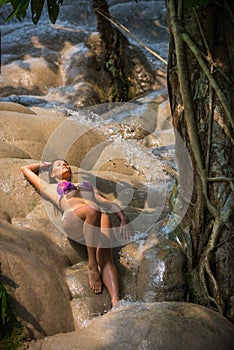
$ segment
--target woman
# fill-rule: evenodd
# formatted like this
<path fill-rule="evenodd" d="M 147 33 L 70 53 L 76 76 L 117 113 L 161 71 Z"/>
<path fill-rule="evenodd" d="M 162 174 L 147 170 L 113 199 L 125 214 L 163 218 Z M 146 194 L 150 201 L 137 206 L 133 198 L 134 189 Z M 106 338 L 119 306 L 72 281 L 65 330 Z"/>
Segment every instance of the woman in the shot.
<path fill-rule="evenodd" d="M 21 168 L 23 174 L 28 180 L 41 194 L 45 196 L 63 212 L 62 225 L 69 238 L 81 243 L 84 238 L 87 247 L 88 259 L 88 271 L 90 288 L 96 293 L 102 292 L 102 283 L 106 286 L 111 298 L 112 306 L 115 307 L 119 304 L 119 290 L 117 272 L 112 258 L 111 239 L 111 223 L 107 214 L 102 211 L 102 207 L 111 212 L 115 212 L 120 220 L 120 232 L 124 240 L 129 240 L 132 230 L 128 220 L 121 208 L 116 204 L 98 194 L 89 182 L 83 182 L 79 184 L 74 184 L 71 182 L 72 176 L 72 172 L 69 165 L 66 161 L 58 159 L 52 163 L 46 163 L 46 162 L 27 165 Z M 49 184 L 36 174 L 39 170 L 48 170 L 50 182 Z"/>

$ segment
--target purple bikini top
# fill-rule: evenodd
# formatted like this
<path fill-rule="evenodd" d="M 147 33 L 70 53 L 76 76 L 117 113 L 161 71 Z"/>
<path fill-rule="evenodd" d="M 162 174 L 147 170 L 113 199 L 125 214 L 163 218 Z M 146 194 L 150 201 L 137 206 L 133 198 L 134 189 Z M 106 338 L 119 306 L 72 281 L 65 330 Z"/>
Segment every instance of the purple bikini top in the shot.
<path fill-rule="evenodd" d="M 87 191 L 94 192 L 93 187 L 91 183 L 86 181 L 76 184 L 71 183 L 73 182 L 65 181 L 60 181 L 57 186 L 57 190 L 59 201 L 61 201 L 64 195 L 72 191 L 83 191 L 81 190 Z"/>

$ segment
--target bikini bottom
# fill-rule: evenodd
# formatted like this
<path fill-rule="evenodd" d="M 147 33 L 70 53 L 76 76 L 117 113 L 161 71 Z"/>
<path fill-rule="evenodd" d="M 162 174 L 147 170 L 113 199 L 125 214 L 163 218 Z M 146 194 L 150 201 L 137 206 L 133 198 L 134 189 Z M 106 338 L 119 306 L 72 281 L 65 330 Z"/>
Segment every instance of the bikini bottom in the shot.
<path fill-rule="evenodd" d="M 70 209 L 63 213 L 61 221 L 62 222 L 62 226 L 68 238 L 76 242 L 83 244 L 85 244 L 85 242 L 83 232 L 83 220 L 81 219 L 75 214 L 74 209 Z"/>

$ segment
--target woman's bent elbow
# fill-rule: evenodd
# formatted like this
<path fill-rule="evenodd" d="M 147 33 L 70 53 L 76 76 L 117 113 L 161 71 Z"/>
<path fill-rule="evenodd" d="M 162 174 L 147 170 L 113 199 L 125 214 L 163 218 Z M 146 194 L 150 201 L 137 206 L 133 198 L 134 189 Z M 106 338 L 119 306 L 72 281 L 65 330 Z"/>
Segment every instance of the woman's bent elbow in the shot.
<path fill-rule="evenodd" d="M 24 173 L 26 169 L 26 167 L 24 166 L 21 167 L 21 172 Z"/>

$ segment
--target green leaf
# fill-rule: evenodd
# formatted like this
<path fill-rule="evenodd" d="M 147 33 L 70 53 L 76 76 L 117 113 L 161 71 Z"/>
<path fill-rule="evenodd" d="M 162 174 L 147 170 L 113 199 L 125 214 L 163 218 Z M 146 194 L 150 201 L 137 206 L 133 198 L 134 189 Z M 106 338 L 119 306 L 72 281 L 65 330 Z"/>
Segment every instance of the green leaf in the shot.
<path fill-rule="evenodd" d="M 19 20 L 23 19 L 26 15 L 27 9 L 29 5 L 29 1 L 31 0 L 11 0 L 10 2 L 13 8 L 13 10 L 9 16 L 7 17 L 7 21 L 9 21 L 14 17 L 16 16 Z"/>
<path fill-rule="evenodd" d="M 50 21 L 54 24 L 56 21 L 58 17 L 59 13 L 59 9 L 63 2 L 63 0 L 47 0 L 48 16 L 49 14 Z"/>
<path fill-rule="evenodd" d="M 45 0 L 31 0 L 31 8 L 32 20 L 34 24 L 37 24 L 41 16 L 41 15 Z"/>
<path fill-rule="evenodd" d="M 18 12 L 20 7 L 20 1 L 18 4 L 14 1 L 10 1 L 12 6 L 13 6 L 13 10 L 9 16 L 7 17 L 6 21 L 10 21 Z"/>
<path fill-rule="evenodd" d="M 1 314 L 2 324 L 6 323 L 5 322 L 6 316 L 7 302 L 6 291 L 3 285 L 2 284 L 1 282 L 0 285 L 0 293 L 1 309 Z"/>
<path fill-rule="evenodd" d="M 0 0 L 0 7 L 5 4 L 10 2 L 10 0 Z"/>
<path fill-rule="evenodd" d="M 21 1 L 21 5 L 22 4 L 20 8 L 20 10 L 18 14 L 16 16 L 19 20 L 23 19 L 26 15 L 30 0 L 23 0 L 25 1 Z"/>

